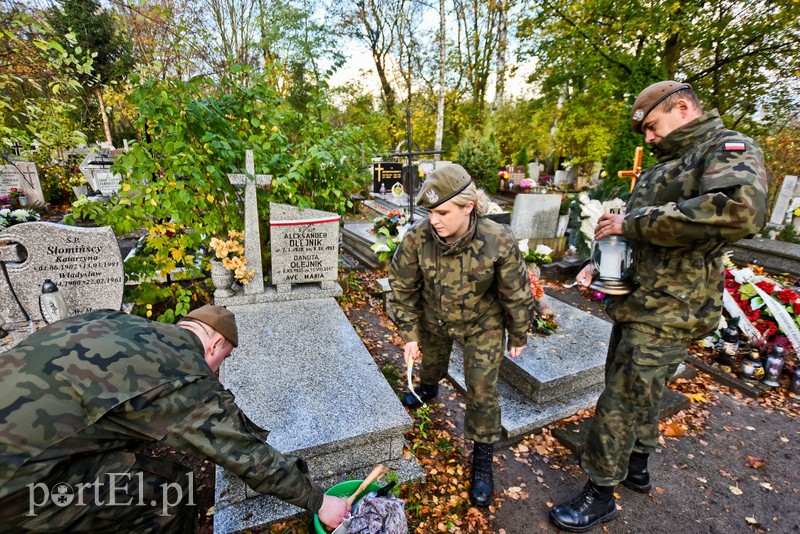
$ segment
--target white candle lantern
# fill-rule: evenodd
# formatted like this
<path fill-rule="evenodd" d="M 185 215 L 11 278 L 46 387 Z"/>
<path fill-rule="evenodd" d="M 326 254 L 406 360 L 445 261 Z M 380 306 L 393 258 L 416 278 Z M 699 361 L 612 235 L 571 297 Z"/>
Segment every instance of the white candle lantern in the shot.
<path fill-rule="evenodd" d="M 634 289 L 627 279 L 632 262 L 630 248 L 624 238 L 618 235 L 613 235 L 594 241 L 592 245 L 592 261 L 598 274 L 590 285 L 591 289 L 611 295 L 623 295 L 628 294 Z"/>

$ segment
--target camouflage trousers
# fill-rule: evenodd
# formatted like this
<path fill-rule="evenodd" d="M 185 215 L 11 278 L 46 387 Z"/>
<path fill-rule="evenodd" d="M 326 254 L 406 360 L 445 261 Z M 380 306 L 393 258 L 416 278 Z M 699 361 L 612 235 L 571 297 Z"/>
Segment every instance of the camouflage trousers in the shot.
<path fill-rule="evenodd" d="M 598 400 L 595 413 L 581 460 L 582 466 L 594 483 L 601 486 L 614 486 L 627 476 L 628 462 L 632 451 L 650 454 L 657 446 L 659 433 L 659 413 L 661 400 L 666 383 L 686 356 L 689 342 L 685 340 L 666 339 L 655 334 L 648 334 L 626 327 L 615 324 L 612 330 L 605 370 L 605 388 Z"/>
<path fill-rule="evenodd" d="M 194 505 L 192 471 L 176 463 L 118 451 L 87 457 L 83 463 L 78 457 L 57 469 L 44 480 L 33 482 L 24 490 L 0 500 L 0 532 L 91 532 L 140 533 L 151 532 L 183 534 L 196 532 L 196 509 Z"/>
<path fill-rule="evenodd" d="M 419 343 L 422 356 L 420 378 L 424 384 L 436 384 L 447 375 L 453 341 L 458 340 L 463 346 L 465 380 L 467 391 L 467 403 L 464 424 L 464 433 L 466 438 L 483 443 L 496 443 L 501 437 L 500 407 L 497 386 L 500 365 L 504 356 L 504 330 L 501 326 L 481 331 L 464 336 L 445 327 L 437 328 L 433 325 L 423 324 Z"/>

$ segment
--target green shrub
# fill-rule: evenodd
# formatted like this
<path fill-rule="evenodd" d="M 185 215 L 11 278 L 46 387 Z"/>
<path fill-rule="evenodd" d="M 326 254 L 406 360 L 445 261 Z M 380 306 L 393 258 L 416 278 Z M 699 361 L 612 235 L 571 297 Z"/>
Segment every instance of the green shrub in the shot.
<path fill-rule="evenodd" d="M 496 193 L 498 188 L 500 179 L 498 172 L 501 162 L 499 148 L 493 139 L 480 136 L 474 133 L 468 133 L 460 142 L 456 151 L 455 161 L 464 167 L 473 179 L 478 187 L 483 189 L 490 193 Z"/>
<path fill-rule="evenodd" d="M 527 175 L 527 167 L 529 163 L 529 158 L 528 154 L 527 147 L 523 145 L 520 149 L 515 158 L 514 164 L 517 166 L 521 166 L 525 167 Z"/>

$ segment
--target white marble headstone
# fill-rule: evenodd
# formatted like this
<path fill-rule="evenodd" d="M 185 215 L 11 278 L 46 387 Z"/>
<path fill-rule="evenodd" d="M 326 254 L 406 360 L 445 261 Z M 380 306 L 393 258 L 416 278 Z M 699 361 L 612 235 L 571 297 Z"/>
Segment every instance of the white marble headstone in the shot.
<path fill-rule="evenodd" d="M 777 226 L 784 225 L 786 218 L 786 213 L 795 194 L 795 190 L 798 184 L 798 176 L 786 175 L 782 183 L 781 189 L 775 202 L 770 218 L 770 223 Z"/>
<path fill-rule="evenodd" d="M 44 222 L 31 222 L 12 226 L 0 231 L 0 241 L 5 243 L 0 258 L 4 263 L 8 274 L 7 280 L 0 275 L 0 312 L 8 321 L 19 321 L 25 319 L 11 292 L 11 287 L 23 307 L 33 319 L 40 319 L 39 298 L 44 280 L 49 279 L 55 283 L 66 300 L 70 317 L 98 309 L 120 309 L 124 284 L 123 266 L 118 243 L 111 228 L 82 228 Z"/>
<path fill-rule="evenodd" d="M 122 178 L 119 174 L 112 174 L 110 170 L 110 166 L 115 156 L 111 154 L 108 155 L 91 151 L 85 158 L 79 167 L 93 190 L 99 191 L 104 195 L 113 195 L 119 190 Z"/>
<path fill-rule="evenodd" d="M 270 203 L 270 228 L 272 283 L 276 285 L 279 293 L 291 290 L 291 284 L 306 283 L 321 283 L 321 289 L 329 289 L 333 287 L 337 278 L 338 268 L 338 248 L 340 216 L 334 213 L 311 209 L 302 209 L 289 205 Z"/>

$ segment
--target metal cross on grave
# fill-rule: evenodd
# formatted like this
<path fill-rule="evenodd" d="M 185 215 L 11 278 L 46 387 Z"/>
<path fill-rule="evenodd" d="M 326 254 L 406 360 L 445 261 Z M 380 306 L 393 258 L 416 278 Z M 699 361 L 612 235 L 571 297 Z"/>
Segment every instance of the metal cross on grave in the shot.
<path fill-rule="evenodd" d="M 629 171 L 618 171 L 618 178 L 632 178 L 631 183 L 630 190 L 632 191 L 638 178 L 641 173 L 642 167 L 643 151 L 643 147 L 639 146 L 640 147 L 636 147 L 634 156 L 633 169 Z"/>
<path fill-rule="evenodd" d="M 245 222 L 244 226 L 245 238 L 245 256 L 248 268 L 253 270 L 255 274 L 249 283 L 244 285 L 244 293 L 247 295 L 264 293 L 264 288 L 259 224 L 257 204 L 256 186 L 271 185 L 272 175 L 256 175 L 252 150 L 246 150 L 246 174 L 227 174 L 232 185 L 245 185 Z"/>
<path fill-rule="evenodd" d="M 412 151 L 411 118 L 411 114 L 410 109 L 406 109 L 406 116 L 407 129 L 406 134 L 406 152 L 395 151 L 391 156 L 396 157 L 404 157 L 407 159 L 406 168 L 410 174 L 412 167 L 412 156 L 443 154 L 445 150 Z M 408 220 L 409 224 L 414 223 L 414 204 L 413 177 L 409 174 L 408 178 L 409 192 L 408 190 L 409 202 L 409 216 Z"/>

